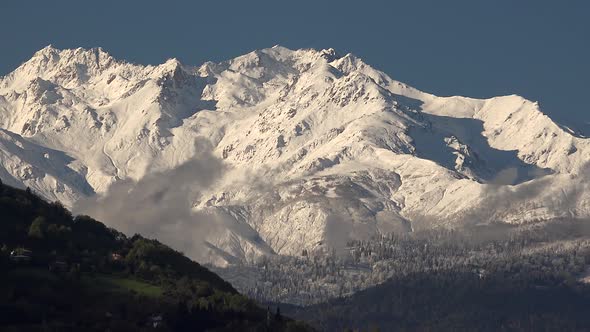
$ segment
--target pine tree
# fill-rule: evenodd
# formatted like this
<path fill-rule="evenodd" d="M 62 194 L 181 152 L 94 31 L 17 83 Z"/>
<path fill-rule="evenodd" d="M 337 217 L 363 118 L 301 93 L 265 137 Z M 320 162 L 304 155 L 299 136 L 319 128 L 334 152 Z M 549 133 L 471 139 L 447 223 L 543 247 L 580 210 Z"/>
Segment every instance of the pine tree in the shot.
<path fill-rule="evenodd" d="M 282 319 L 282 317 L 280 312 L 280 308 L 281 307 L 277 306 L 275 317 L 276 322 L 277 321 L 281 321 Z"/>
<path fill-rule="evenodd" d="M 43 217 L 38 217 L 34 219 L 29 228 L 28 235 L 29 237 L 41 239 L 45 237 L 46 225 L 45 218 Z"/>

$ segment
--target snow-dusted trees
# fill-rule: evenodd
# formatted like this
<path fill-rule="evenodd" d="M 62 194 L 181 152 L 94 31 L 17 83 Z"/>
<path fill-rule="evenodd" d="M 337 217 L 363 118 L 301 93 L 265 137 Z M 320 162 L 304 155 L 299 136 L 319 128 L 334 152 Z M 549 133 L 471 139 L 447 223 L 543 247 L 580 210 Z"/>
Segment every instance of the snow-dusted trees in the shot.
<path fill-rule="evenodd" d="M 369 240 L 348 242 L 346 254 L 308 252 L 300 257 L 278 257 L 262 259 L 255 267 L 259 274 L 254 283 L 246 284 L 237 283 L 236 287 L 256 299 L 262 301 L 284 302 L 305 305 L 322 302 L 332 298 L 343 297 L 393 278 L 397 278 L 418 273 L 432 273 L 438 271 L 454 271 L 472 274 L 482 279 L 494 275 L 501 275 L 507 278 L 535 277 L 541 283 L 550 281 L 575 279 L 583 273 L 590 258 L 590 240 L 583 234 L 567 231 L 567 227 L 575 227 L 575 222 L 563 222 L 561 232 L 556 233 L 542 227 L 524 231 L 520 229 L 506 231 L 497 236 L 490 237 L 486 228 L 459 231 L 439 230 L 400 235 L 390 234 Z"/>

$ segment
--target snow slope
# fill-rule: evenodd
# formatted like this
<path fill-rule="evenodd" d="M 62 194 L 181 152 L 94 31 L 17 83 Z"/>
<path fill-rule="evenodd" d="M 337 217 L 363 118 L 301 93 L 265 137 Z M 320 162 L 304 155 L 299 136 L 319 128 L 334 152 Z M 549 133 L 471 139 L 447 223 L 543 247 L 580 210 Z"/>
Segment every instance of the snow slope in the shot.
<path fill-rule="evenodd" d="M 365 238 L 381 232 L 408 231 L 413 228 L 495 220 L 522 222 L 561 216 L 586 216 L 590 214 L 586 165 L 590 158 L 590 139 L 574 136 L 541 112 L 537 104 L 514 95 L 481 100 L 462 97 L 436 97 L 396 81 L 350 54 L 342 56 L 332 50 L 290 50 L 279 46 L 255 51 L 228 61 L 191 67 L 172 59 L 158 66 L 141 66 L 114 59 L 102 49 L 57 50 L 49 45 L 0 81 L 0 178 L 14 185 L 28 186 L 50 199 L 58 199 L 70 206 L 81 198 L 105 193 L 111 184 L 126 179 L 139 180 L 155 172 L 174 169 L 199 153 L 196 140 L 205 138 L 228 167 L 227 172 L 194 203 L 195 210 L 216 210 L 224 213 L 223 231 L 209 234 L 207 247 L 214 262 L 221 265 L 273 253 L 295 255 L 306 249 L 336 248 L 350 238 Z"/>

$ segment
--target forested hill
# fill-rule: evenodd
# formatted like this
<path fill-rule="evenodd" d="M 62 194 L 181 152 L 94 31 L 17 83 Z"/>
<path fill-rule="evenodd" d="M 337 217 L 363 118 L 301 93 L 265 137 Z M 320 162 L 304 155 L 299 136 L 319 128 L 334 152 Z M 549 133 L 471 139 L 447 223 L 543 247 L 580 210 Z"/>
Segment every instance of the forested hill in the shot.
<path fill-rule="evenodd" d="M 76 330 L 117 331 L 151 330 L 198 331 L 206 330 L 227 331 L 282 331 L 304 331 L 308 328 L 275 312 L 260 308 L 252 301 L 241 295 L 228 283 L 202 266 L 159 242 L 136 235 L 130 238 L 87 216 L 74 216 L 59 203 L 47 203 L 29 190 L 24 191 L 0 184 L 0 271 L 0 331 Z"/>
<path fill-rule="evenodd" d="M 387 276 L 387 280 L 378 285 L 322 303 L 304 307 L 284 306 L 283 309 L 295 318 L 304 319 L 322 330 L 335 331 L 351 328 L 363 330 L 379 329 L 383 331 L 590 331 L 590 277 L 590 237 L 589 220 L 563 219 L 522 227 L 503 225 L 487 225 L 461 230 L 431 230 L 404 235 L 392 235 L 372 241 L 356 241 L 351 244 L 355 254 L 348 261 L 348 266 L 367 264 L 374 267 L 374 274 L 368 277 Z M 338 261 L 332 260 L 329 265 L 316 262 L 314 269 L 320 273 L 309 277 L 320 279 L 322 275 L 338 269 Z M 269 274 L 276 269 L 269 263 Z"/>

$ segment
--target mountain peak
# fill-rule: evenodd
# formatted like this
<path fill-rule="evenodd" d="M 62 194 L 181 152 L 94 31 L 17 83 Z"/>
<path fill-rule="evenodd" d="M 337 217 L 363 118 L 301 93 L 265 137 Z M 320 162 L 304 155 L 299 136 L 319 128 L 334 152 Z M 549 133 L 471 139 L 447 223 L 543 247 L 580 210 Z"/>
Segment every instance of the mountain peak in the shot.
<path fill-rule="evenodd" d="M 35 51 L 35 55 L 46 55 L 58 53 L 61 51 L 59 49 L 55 48 L 52 44 L 48 44 L 48 45 L 41 49 L 36 52 Z"/>
<path fill-rule="evenodd" d="M 123 63 L 116 60 L 108 53 L 100 47 L 96 47 L 88 49 L 84 48 L 68 49 L 61 49 L 56 48 L 52 45 L 48 45 L 34 54 L 30 59 L 22 64 L 14 71 L 3 78 L 1 87 L 11 87 L 16 90 L 21 90 L 27 86 L 30 81 L 38 77 L 62 86 L 70 84 L 79 84 L 85 82 L 90 78 L 103 72 L 114 65 Z"/>
<path fill-rule="evenodd" d="M 327 60 L 327 62 L 331 62 L 335 60 L 341 58 L 333 48 L 327 48 L 329 49 L 324 49 L 320 51 L 320 56 Z"/>
<path fill-rule="evenodd" d="M 182 70 L 186 70 L 184 65 L 176 58 L 171 58 L 166 60 L 166 62 L 158 66 L 160 68 L 165 72 L 176 72 Z"/>
<path fill-rule="evenodd" d="M 39 58 L 43 59 L 43 58 L 56 60 L 60 61 L 61 60 L 73 61 L 83 63 L 90 61 L 98 61 L 106 59 L 113 60 L 112 56 L 101 47 L 85 48 L 80 47 L 73 49 L 59 49 L 50 44 L 49 44 L 35 53 L 31 59 L 25 63 L 25 64 Z"/>

